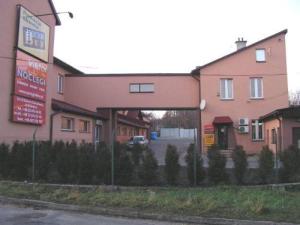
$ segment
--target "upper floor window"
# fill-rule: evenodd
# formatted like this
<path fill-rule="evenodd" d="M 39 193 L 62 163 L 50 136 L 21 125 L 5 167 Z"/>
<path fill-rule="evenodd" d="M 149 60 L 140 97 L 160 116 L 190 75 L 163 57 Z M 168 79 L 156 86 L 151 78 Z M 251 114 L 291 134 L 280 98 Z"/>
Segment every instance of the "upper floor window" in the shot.
<path fill-rule="evenodd" d="M 152 83 L 132 83 L 129 85 L 129 89 L 130 93 L 153 93 L 154 91 L 154 84 Z"/>
<path fill-rule="evenodd" d="M 259 62 L 265 62 L 266 60 L 265 49 L 256 49 L 256 61 Z"/>
<path fill-rule="evenodd" d="M 63 94 L 64 88 L 64 76 L 62 75 L 58 75 L 57 80 L 57 91 L 59 94 Z"/>
<path fill-rule="evenodd" d="M 90 132 L 90 121 L 86 120 L 79 120 L 79 132 L 87 133 Z"/>
<path fill-rule="evenodd" d="M 67 131 L 74 131 L 74 118 L 66 117 L 62 117 L 61 122 L 61 129 Z"/>
<path fill-rule="evenodd" d="M 229 99 L 233 99 L 233 80 L 231 79 L 221 79 L 220 82 L 220 98 L 224 100 Z"/>
<path fill-rule="evenodd" d="M 257 120 L 252 120 L 252 140 L 256 141 L 259 140 L 263 140 L 264 137 L 263 132 L 263 123 L 261 121 Z"/>
<path fill-rule="evenodd" d="M 263 82 L 262 78 L 250 78 L 250 97 L 253 99 L 259 99 L 263 98 Z"/>

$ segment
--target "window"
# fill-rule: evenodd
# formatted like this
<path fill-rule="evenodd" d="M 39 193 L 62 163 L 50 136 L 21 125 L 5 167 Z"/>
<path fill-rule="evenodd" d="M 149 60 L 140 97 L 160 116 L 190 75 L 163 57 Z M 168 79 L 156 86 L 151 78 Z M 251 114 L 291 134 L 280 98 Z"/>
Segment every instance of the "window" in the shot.
<path fill-rule="evenodd" d="M 257 120 L 252 120 L 252 140 L 256 141 L 259 140 L 263 140 L 264 137 L 263 132 L 263 123 L 261 121 Z"/>
<path fill-rule="evenodd" d="M 262 78 L 250 78 L 250 97 L 253 99 L 259 99 L 263 98 L 263 82 Z"/>
<path fill-rule="evenodd" d="M 90 132 L 90 121 L 84 120 L 79 120 L 79 132 L 86 133 Z"/>
<path fill-rule="evenodd" d="M 266 61 L 265 54 L 265 49 L 256 49 L 256 61 L 259 62 L 265 62 Z"/>
<path fill-rule="evenodd" d="M 57 80 L 57 91 L 59 94 L 63 94 L 64 88 L 63 89 L 64 83 L 64 76 L 60 75 L 58 75 Z"/>
<path fill-rule="evenodd" d="M 62 117 L 61 124 L 61 130 L 68 131 L 74 131 L 74 119 L 69 117 Z"/>
<path fill-rule="evenodd" d="M 133 83 L 129 85 L 129 89 L 130 93 L 153 93 L 154 91 L 154 84 L 152 83 Z"/>
<path fill-rule="evenodd" d="M 220 82 L 220 98 L 223 99 L 233 99 L 233 80 L 231 79 L 221 79 Z"/>

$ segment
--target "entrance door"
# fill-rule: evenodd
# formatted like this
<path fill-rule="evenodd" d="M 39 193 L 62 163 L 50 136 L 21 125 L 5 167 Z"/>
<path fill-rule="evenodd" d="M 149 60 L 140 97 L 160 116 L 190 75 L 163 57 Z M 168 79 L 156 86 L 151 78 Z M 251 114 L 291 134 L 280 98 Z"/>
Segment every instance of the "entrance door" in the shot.
<path fill-rule="evenodd" d="M 228 148 L 228 126 L 226 125 L 218 125 L 217 128 L 217 143 L 219 148 L 223 150 L 229 149 Z"/>
<path fill-rule="evenodd" d="M 293 145 L 299 148 L 300 150 L 300 127 L 298 128 L 293 128 L 292 132 L 293 134 Z"/>

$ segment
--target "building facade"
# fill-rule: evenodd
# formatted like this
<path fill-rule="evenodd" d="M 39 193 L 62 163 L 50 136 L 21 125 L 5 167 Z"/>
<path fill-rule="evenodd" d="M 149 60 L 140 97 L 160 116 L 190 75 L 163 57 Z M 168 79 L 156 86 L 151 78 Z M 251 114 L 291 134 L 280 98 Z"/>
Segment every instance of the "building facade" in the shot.
<path fill-rule="evenodd" d="M 53 140 L 97 142 L 102 141 L 110 143 L 115 139 L 124 143 L 131 136 L 136 134 L 148 136 L 149 122 L 137 114 L 132 117 L 128 111 L 137 112 L 144 110 L 197 110 L 200 118 L 195 126 L 201 131 L 200 150 L 206 150 L 214 143 L 224 150 L 232 150 L 237 145 L 243 145 L 248 154 L 257 153 L 266 142 L 266 125 L 260 117 L 275 110 L 288 107 L 288 96 L 285 42 L 286 29 L 248 46 L 243 39 L 237 41 L 237 51 L 195 69 L 191 73 L 151 74 L 85 74 L 53 56 L 55 26 L 61 24 L 51 0 L 11 0 L 9 1 L 0 1 L 0 11 L 1 21 L 0 28 L 5 31 L 0 37 L 0 74 L 2 78 L 0 84 L 0 104 L 2 108 L 2 114 L 0 118 L 0 142 L 11 143 L 16 140 L 30 140 L 37 126 L 37 140 Z"/>

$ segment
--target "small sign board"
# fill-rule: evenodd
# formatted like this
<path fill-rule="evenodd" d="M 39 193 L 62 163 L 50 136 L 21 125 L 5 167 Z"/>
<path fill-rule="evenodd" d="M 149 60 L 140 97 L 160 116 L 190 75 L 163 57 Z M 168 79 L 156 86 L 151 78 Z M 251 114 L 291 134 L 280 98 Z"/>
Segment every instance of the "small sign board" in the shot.
<path fill-rule="evenodd" d="M 212 124 L 207 124 L 205 125 L 204 126 L 204 133 L 207 134 L 214 134 L 214 125 Z"/>
<path fill-rule="evenodd" d="M 50 31 L 50 27 L 40 19 L 33 14 L 22 6 L 20 6 L 19 11 L 19 16 L 18 39 L 18 48 L 48 63 L 49 37 Z"/>
<path fill-rule="evenodd" d="M 204 145 L 206 146 L 210 146 L 214 144 L 215 142 L 215 135 L 213 134 L 204 134 Z"/>

